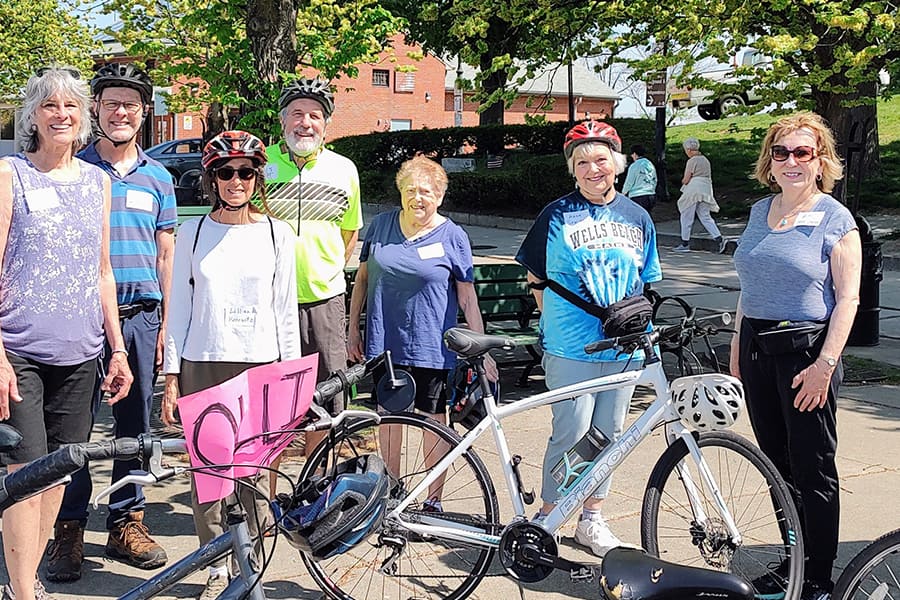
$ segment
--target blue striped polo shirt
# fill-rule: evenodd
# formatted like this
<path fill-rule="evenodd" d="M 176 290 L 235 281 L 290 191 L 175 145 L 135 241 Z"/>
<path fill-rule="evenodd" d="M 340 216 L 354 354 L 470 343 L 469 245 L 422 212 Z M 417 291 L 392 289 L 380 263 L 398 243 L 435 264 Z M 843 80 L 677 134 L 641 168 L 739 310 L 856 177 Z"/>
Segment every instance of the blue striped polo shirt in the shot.
<path fill-rule="evenodd" d="M 110 163 L 100 157 L 93 143 L 77 154 L 81 159 L 101 167 L 111 178 L 110 256 L 116 282 L 118 304 L 129 304 L 144 300 L 161 300 L 162 296 L 156 269 L 157 250 L 156 233 L 161 230 L 173 229 L 177 222 L 177 211 L 172 176 L 160 163 L 148 156 L 138 147 L 138 159 L 126 175 L 120 176 Z"/>

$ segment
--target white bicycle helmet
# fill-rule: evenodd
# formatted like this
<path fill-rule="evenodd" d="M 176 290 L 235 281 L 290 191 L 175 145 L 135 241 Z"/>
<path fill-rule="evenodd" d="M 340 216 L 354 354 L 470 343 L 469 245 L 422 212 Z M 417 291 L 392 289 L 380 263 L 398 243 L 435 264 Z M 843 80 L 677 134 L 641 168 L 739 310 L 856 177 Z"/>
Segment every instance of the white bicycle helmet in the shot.
<path fill-rule="evenodd" d="M 683 423 L 693 430 L 704 431 L 725 429 L 734 424 L 744 407 L 744 394 L 741 382 L 734 377 L 720 374 L 703 374 L 677 378 L 672 382 L 671 391 L 673 404 Z"/>

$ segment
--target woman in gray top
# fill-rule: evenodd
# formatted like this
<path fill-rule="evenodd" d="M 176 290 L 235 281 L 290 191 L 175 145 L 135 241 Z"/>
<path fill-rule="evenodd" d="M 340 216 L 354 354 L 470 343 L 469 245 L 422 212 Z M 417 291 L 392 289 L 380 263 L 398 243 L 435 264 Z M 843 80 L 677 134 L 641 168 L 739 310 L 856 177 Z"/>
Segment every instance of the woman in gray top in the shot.
<path fill-rule="evenodd" d="M 0 457 L 10 472 L 64 444 L 88 441 L 98 365 L 105 332 L 113 353 L 102 389 L 111 393 L 110 405 L 127 395 L 132 379 L 119 323 L 115 283 L 109 257 L 110 179 L 102 170 L 75 157 L 75 153 L 88 139 L 90 133 L 89 96 L 78 72 L 69 68 L 40 69 L 27 83 L 19 133 L 24 142 L 24 152 L 0 161 L 0 340 L 0 418 L 22 431 L 23 444 Z M 64 486 L 57 486 L 11 507 L 3 515 L 3 547 L 10 584 L 3 588 L 2 599 L 39 600 L 48 596 L 35 574 L 62 499 Z"/>
<path fill-rule="evenodd" d="M 847 209 L 828 194 L 843 173 L 832 134 L 819 116 L 807 111 L 780 119 L 770 127 L 754 170 L 757 179 L 776 193 L 754 204 L 748 223 L 733 258 L 742 285 L 737 310 L 738 336 L 731 342 L 731 373 L 743 380 L 751 423 L 758 443 L 791 487 L 801 519 L 806 553 L 805 580 L 801 598 L 818 600 L 831 591 L 831 570 L 837 549 L 839 516 L 838 477 L 835 464 L 836 436 L 836 400 L 842 373 L 840 358 L 856 313 L 861 271 L 861 242 L 855 221 Z M 767 595 L 784 591 L 785 581 L 774 577 L 755 583 L 758 592 Z"/>

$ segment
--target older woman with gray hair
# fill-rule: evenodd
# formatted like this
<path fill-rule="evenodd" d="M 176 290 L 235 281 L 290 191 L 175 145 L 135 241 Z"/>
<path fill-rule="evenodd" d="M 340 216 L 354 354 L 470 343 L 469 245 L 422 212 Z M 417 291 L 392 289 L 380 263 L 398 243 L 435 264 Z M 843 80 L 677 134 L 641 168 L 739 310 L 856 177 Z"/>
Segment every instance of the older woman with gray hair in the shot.
<path fill-rule="evenodd" d="M 677 203 L 680 214 L 681 230 L 681 243 L 672 250 L 676 252 L 689 252 L 692 227 L 696 216 L 712 238 L 716 241 L 719 253 L 725 252 L 726 241 L 721 234 L 711 214 L 720 210 L 713 193 L 710 162 L 700 151 L 700 141 L 695 138 L 687 138 L 683 143 L 683 148 L 688 157 L 682 181 L 681 196 Z"/>
<path fill-rule="evenodd" d="M 105 333 L 112 349 L 109 371 L 100 388 L 110 393 L 110 405 L 127 395 L 132 379 L 119 323 L 115 283 L 109 257 L 110 179 L 102 170 L 75 157 L 75 152 L 88 141 L 91 127 L 87 86 L 75 68 L 42 68 L 27 82 L 19 132 L 25 152 L 0 160 L 0 328 L 3 348 L 0 354 L 0 418 L 21 431 L 24 442 L 0 457 L 10 472 L 62 445 L 88 441 L 92 420 L 92 402 Z M 58 511 L 64 488 L 60 485 L 10 507 L 3 514 L 3 548 L 10 584 L 3 587 L 2 600 L 39 600 L 49 597 L 37 576 L 37 569 Z"/>

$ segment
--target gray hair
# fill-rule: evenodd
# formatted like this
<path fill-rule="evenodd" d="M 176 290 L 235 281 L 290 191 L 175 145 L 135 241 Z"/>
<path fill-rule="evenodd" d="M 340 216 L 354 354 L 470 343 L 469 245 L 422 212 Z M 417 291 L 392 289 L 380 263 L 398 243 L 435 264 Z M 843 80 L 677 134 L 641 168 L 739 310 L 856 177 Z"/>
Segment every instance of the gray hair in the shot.
<path fill-rule="evenodd" d="M 597 141 L 598 142 L 588 142 L 580 144 L 575 147 L 571 155 L 567 160 L 567 166 L 570 174 L 574 176 L 574 165 L 576 156 L 581 157 L 592 152 L 598 148 L 603 147 L 607 148 L 611 154 L 615 165 L 615 170 L 616 174 L 624 173 L 627 167 L 627 157 L 623 154 L 612 149 L 609 144 Z"/>
<path fill-rule="evenodd" d="M 683 143 L 683 148 L 686 150 L 690 150 L 699 151 L 700 147 L 700 141 L 696 138 L 691 137 L 684 140 Z"/>
<path fill-rule="evenodd" d="M 87 82 L 73 76 L 79 72 L 72 67 L 61 67 L 55 66 L 45 70 L 29 79 L 26 85 L 23 106 L 18 126 L 18 131 L 25 152 L 34 152 L 38 150 L 40 143 L 36 129 L 35 118 L 40 105 L 53 95 L 58 94 L 76 101 L 80 112 L 80 127 L 73 144 L 73 152 L 86 144 L 90 141 L 92 124 L 90 111 L 91 101 Z"/>

